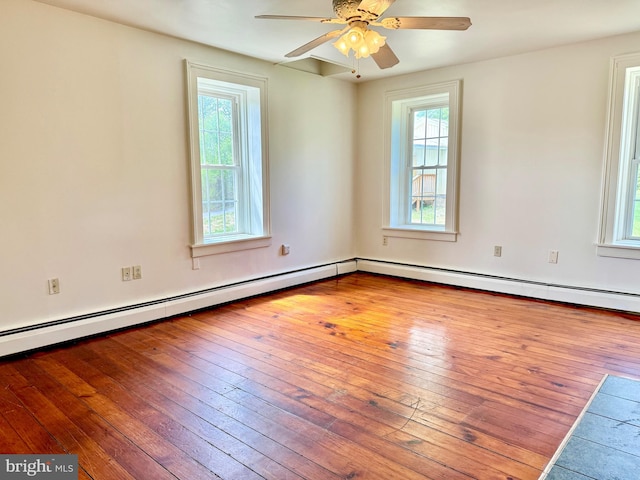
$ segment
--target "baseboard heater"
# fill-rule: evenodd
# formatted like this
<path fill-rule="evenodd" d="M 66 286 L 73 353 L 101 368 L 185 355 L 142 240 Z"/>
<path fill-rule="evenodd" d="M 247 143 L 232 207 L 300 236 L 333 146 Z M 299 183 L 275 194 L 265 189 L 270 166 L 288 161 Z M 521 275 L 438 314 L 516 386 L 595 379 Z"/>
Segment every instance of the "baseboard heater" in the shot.
<path fill-rule="evenodd" d="M 41 348 L 103 333 L 146 323 L 247 298 L 349 273 L 356 271 L 357 265 L 354 259 L 245 281 L 155 301 L 72 317 L 0 332 L 0 357 Z"/>
<path fill-rule="evenodd" d="M 358 271 L 398 277 L 469 288 L 526 297 L 627 312 L 640 313 L 640 295 L 632 292 L 623 292 L 575 286 L 571 286 L 490 275 L 486 274 L 375 260 L 356 258 Z"/>
<path fill-rule="evenodd" d="M 640 294 L 562 285 L 495 276 L 485 274 L 358 258 L 269 276 L 150 302 L 48 322 L 0 332 L 0 357 L 19 353 L 154 321 L 320 280 L 359 271 L 378 274 L 540 299 L 635 313 L 640 313 Z"/>

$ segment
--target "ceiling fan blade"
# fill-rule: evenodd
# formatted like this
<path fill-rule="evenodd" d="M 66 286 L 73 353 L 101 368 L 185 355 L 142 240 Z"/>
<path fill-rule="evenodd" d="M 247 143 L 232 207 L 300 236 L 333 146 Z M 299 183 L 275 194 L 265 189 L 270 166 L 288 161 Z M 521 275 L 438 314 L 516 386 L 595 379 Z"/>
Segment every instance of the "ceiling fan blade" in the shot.
<path fill-rule="evenodd" d="M 396 0 L 362 0 L 357 9 L 359 11 L 369 15 L 371 20 L 375 20 L 385 12 Z"/>
<path fill-rule="evenodd" d="M 466 17 L 391 17 L 386 18 L 379 22 L 371 23 L 375 26 L 381 26 L 388 29 L 425 29 L 448 30 L 467 30 L 471 24 L 470 18 Z"/>
<path fill-rule="evenodd" d="M 347 24 L 346 20 L 336 18 L 316 17 L 295 16 L 273 15 L 260 15 L 254 17 L 257 19 L 282 20 L 294 20 L 311 21 L 323 23 L 342 24 Z"/>
<path fill-rule="evenodd" d="M 370 55 L 374 60 L 380 69 L 384 69 L 392 67 L 400 62 L 395 54 L 389 46 L 385 43 L 379 50 L 377 53 Z"/>
<path fill-rule="evenodd" d="M 342 30 L 335 30 L 321 36 L 294 50 L 286 54 L 285 57 L 290 58 L 297 57 L 327 42 L 328 41 L 341 35 L 346 29 Z"/>

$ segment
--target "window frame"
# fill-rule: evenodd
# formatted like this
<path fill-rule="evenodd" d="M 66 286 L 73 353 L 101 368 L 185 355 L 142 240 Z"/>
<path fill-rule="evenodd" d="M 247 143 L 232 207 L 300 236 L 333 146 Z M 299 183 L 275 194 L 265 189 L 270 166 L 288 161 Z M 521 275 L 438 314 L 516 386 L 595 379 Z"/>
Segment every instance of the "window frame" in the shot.
<path fill-rule="evenodd" d="M 633 213 L 633 186 L 637 186 L 637 178 L 638 158 L 632 158 L 633 154 L 640 155 L 640 57 L 640 53 L 616 56 L 611 59 L 607 127 L 603 172 L 603 183 L 600 218 L 597 246 L 597 254 L 601 256 L 634 259 L 640 259 L 640 238 L 633 238 L 630 234 L 630 218 Z M 631 176 L 636 171 L 635 183 Z"/>
<path fill-rule="evenodd" d="M 196 257 L 271 246 L 269 202 L 267 107 L 267 78 L 213 67 L 185 60 L 187 83 L 188 124 L 189 132 L 189 159 L 191 178 L 191 210 L 192 214 L 191 257 Z M 205 236 L 203 221 L 202 172 L 200 145 L 199 96 L 202 91 L 218 97 L 232 98 L 236 109 L 234 143 L 240 163 L 237 167 L 241 174 L 238 180 L 238 205 L 237 214 L 242 224 L 239 232 Z"/>
<path fill-rule="evenodd" d="M 460 141 L 461 107 L 461 79 L 418 87 L 388 92 L 385 95 L 385 176 L 383 202 L 383 230 L 385 236 L 417 239 L 455 242 L 459 233 L 458 227 Z M 411 179 L 412 163 L 410 157 L 413 136 L 410 117 L 411 112 L 426 108 L 445 105 L 449 107 L 446 207 L 445 226 L 410 223 L 411 195 Z"/>

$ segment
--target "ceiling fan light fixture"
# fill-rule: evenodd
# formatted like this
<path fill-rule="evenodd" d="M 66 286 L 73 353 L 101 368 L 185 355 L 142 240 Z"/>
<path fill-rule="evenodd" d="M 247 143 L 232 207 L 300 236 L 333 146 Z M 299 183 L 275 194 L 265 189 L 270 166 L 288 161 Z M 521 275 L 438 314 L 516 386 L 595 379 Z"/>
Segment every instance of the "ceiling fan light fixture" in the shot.
<path fill-rule="evenodd" d="M 344 36 L 340 38 L 335 42 L 333 44 L 338 50 L 346 56 L 348 57 L 350 48 L 347 44 L 347 43 L 344 37 Z"/>
<path fill-rule="evenodd" d="M 367 30 L 365 37 L 365 41 L 371 54 L 377 53 L 381 47 L 385 45 L 386 41 L 386 37 L 381 35 L 377 31 L 371 30 Z"/>
<path fill-rule="evenodd" d="M 352 48 L 357 48 L 362 42 L 364 38 L 364 32 L 362 28 L 356 26 L 351 29 L 347 34 L 348 45 Z"/>
<path fill-rule="evenodd" d="M 367 58 L 371 53 L 365 43 L 362 43 L 358 49 L 356 50 L 354 55 L 356 59 L 365 58 Z"/>
<path fill-rule="evenodd" d="M 386 38 L 375 31 L 366 28 L 359 25 L 355 25 L 346 33 L 332 44 L 342 53 L 348 57 L 351 50 L 353 50 L 355 58 L 366 58 L 373 54 L 377 53 L 382 46 L 384 46 Z"/>

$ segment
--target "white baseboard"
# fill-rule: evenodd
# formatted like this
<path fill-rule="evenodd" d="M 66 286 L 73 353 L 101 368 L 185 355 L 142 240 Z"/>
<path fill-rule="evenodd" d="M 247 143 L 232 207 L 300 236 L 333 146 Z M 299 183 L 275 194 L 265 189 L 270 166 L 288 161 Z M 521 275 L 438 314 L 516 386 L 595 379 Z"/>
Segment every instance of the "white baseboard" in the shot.
<path fill-rule="evenodd" d="M 143 307 L 139 307 L 117 313 L 102 314 L 76 321 L 51 325 L 46 325 L 6 335 L 0 337 L 0 357 L 40 348 L 98 334 L 144 323 L 166 317 L 164 304 Z"/>
<path fill-rule="evenodd" d="M 42 325 L 14 332 L 0 333 L 0 357 L 36 349 L 81 338 L 129 327 L 181 314 L 336 276 L 359 271 L 458 286 L 521 296 L 631 312 L 640 313 L 640 295 L 546 284 L 470 273 L 435 269 L 427 267 L 396 264 L 373 260 L 358 259 L 331 264 L 294 272 L 290 272 L 213 289 L 201 292 L 163 300 L 142 306 L 133 306 L 112 312 L 100 312 L 77 319 Z"/>
<path fill-rule="evenodd" d="M 36 349 L 85 337 L 129 327 L 189 312 L 299 285 L 356 271 L 357 266 L 355 261 L 346 261 L 338 263 L 267 277 L 209 290 L 203 292 L 160 301 L 144 306 L 134 306 L 109 313 L 101 312 L 91 315 L 82 316 L 82 319 L 65 321 L 38 326 L 13 333 L 8 333 L 0 336 L 0 357 Z"/>
<path fill-rule="evenodd" d="M 338 263 L 292 273 L 288 273 L 254 281 L 245 282 L 241 284 L 224 287 L 200 294 L 190 296 L 180 299 L 168 301 L 166 305 L 166 316 L 168 317 L 182 314 L 192 311 L 226 303 L 237 300 L 292 287 L 298 285 L 311 282 L 338 275 Z M 354 267 L 357 262 L 353 261 Z"/>
<path fill-rule="evenodd" d="M 353 273 L 357 271 L 357 261 L 353 260 L 342 262 L 341 262 L 337 264 L 337 271 L 338 275 L 342 275 L 350 273 Z"/>
<path fill-rule="evenodd" d="M 640 313 L 640 295 L 621 292 L 613 292 L 601 290 L 548 284 L 463 272 L 436 269 L 427 267 L 396 264 L 373 260 L 357 259 L 357 270 L 367 272 L 470 288 L 546 300 L 631 312 Z"/>

